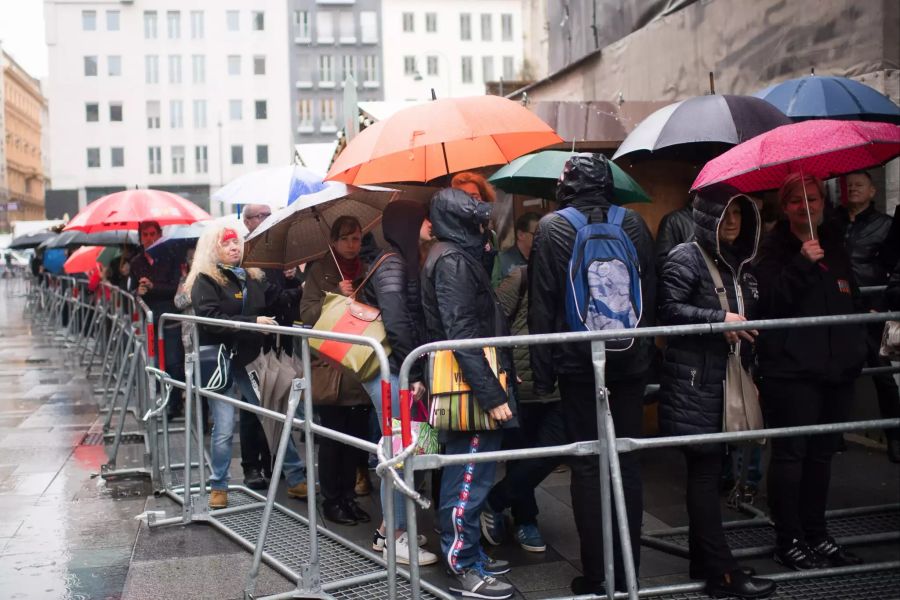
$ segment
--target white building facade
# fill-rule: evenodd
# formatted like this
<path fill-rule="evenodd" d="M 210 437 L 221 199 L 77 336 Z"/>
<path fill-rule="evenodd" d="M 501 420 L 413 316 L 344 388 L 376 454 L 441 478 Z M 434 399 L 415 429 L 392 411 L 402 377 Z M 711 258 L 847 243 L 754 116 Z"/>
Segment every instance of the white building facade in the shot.
<path fill-rule="evenodd" d="M 512 81 L 520 78 L 523 65 L 524 37 L 522 27 L 522 0 L 386 0 L 382 5 L 385 101 L 429 100 L 433 88 L 438 98 L 478 95 L 484 95 L 487 81 Z"/>
<path fill-rule="evenodd" d="M 111 191 L 134 187 L 164 189 L 178 193 L 207 208 L 209 193 L 235 177 L 251 170 L 290 163 L 293 153 L 288 66 L 287 13 L 284 0 L 219 0 L 142 0 L 124 1 L 44 0 L 49 63 L 47 94 L 50 108 L 52 191 L 49 195 L 48 214 L 58 212 L 62 205 L 70 208 L 75 196 L 79 206 Z"/>

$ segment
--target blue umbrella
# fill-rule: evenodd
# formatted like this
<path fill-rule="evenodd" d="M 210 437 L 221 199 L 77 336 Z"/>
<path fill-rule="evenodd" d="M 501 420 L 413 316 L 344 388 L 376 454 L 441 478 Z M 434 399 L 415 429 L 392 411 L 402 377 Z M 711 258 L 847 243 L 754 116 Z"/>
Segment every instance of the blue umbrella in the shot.
<path fill-rule="evenodd" d="M 787 116 L 796 121 L 811 119 L 843 119 L 890 122 L 900 124 L 900 108 L 886 96 L 865 84 L 843 77 L 811 75 L 790 80 L 768 87 L 754 95 L 766 101 L 783 111 Z"/>
<path fill-rule="evenodd" d="M 212 195 L 212 199 L 231 205 L 265 204 L 275 209 L 285 207 L 301 196 L 321 191 L 325 187 L 322 176 L 301 166 L 290 165 L 281 167 L 273 167 L 248 173 L 233 180 Z"/>

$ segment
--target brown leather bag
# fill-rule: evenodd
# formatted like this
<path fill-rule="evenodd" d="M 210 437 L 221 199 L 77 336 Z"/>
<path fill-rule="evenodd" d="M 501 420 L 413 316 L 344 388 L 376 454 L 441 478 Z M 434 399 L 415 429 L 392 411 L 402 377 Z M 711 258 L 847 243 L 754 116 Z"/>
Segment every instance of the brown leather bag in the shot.
<path fill-rule="evenodd" d="M 341 379 L 343 375 L 342 369 L 337 368 L 321 358 L 312 358 L 310 366 L 311 368 L 311 384 L 313 404 L 318 406 L 323 405 L 334 405 L 338 403 L 340 397 Z"/>

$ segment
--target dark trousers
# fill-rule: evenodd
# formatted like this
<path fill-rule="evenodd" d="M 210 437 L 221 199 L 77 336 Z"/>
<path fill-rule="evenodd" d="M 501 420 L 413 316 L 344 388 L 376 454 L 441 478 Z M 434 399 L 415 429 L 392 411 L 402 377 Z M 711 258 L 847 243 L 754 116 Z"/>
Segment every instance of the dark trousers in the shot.
<path fill-rule="evenodd" d="M 547 457 L 508 462 L 505 477 L 492 488 L 488 498 L 488 504 L 491 509 L 499 512 L 510 506 L 516 525 L 535 523 L 539 511 L 533 490 L 564 460 L 559 457 Z M 518 418 L 521 426 L 517 429 L 505 431 L 503 446 L 509 449 L 527 448 L 560 445 L 568 443 L 565 421 L 560 401 L 547 403 L 520 403 Z"/>
<path fill-rule="evenodd" d="M 885 419 L 900 417 L 900 395 L 893 374 L 889 373 L 873 374 L 872 378 L 878 400 L 881 417 Z M 886 357 L 881 357 L 879 353 L 884 324 L 878 322 L 877 326 L 868 328 L 867 349 L 867 367 L 878 367 L 891 366 L 891 362 Z M 893 428 L 884 431 L 888 439 L 900 436 L 900 430 Z"/>
<path fill-rule="evenodd" d="M 481 545 L 480 514 L 494 480 L 497 462 L 483 462 L 460 465 L 448 465 L 443 468 L 440 491 L 439 520 L 441 532 L 441 549 L 443 558 L 448 567 L 457 573 L 480 562 Z M 502 430 L 477 432 L 446 432 L 445 454 L 472 454 L 500 450 L 503 434 Z"/>
<path fill-rule="evenodd" d="M 323 497 L 326 502 L 338 502 L 342 500 L 355 498 L 354 490 L 358 465 L 367 458 L 367 454 L 362 450 L 322 436 L 318 436 L 319 450 L 319 480 Z M 367 437 L 370 407 L 365 404 L 355 406 L 317 406 L 321 426 L 365 440 Z"/>
<path fill-rule="evenodd" d="M 250 411 L 240 411 L 239 419 L 240 423 L 240 435 L 241 465 L 245 473 L 250 469 L 256 469 L 266 473 L 271 473 L 272 463 L 271 454 L 265 434 L 258 416 Z"/>
<path fill-rule="evenodd" d="M 580 539 L 583 573 L 592 589 L 601 590 L 605 577 L 602 537 L 600 470 L 597 456 L 571 458 L 571 491 L 575 523 Z M 569 438 L 575 441 L 599 440 L 594 381 L 576 380 L 563 376 L 558 383 Z M 638 377 L 633 380 L 608 383 L 611 410 L 617 437 L 641 438 L 645 377 Z M 636 573 L 640 563 L 640 532 L 642 520 L 642 487 L 638 452 L 620 454 L 620 462 L 633 557 Z M 617 590 L 625 590 L 625 577 L 617 527 L 614 531 L 614 565 Z M 615 528 L 616 517 L 613 509 L 613 523 Z"/>
<path fill-rule="evenodd" d="M 687 469 L 687 480 L 686 501 L 689 518 L 689 540 L 690 572 L 707 579 L 718 578 L 727 572 L 737 569 L 737 564 L 732 555 L 723 530 L 719 491 L 719 485 L 725 453 L 724 445 L 703 446 L 697 449 L 688 447 L 684 451 Z"/>
<path fill-rule="evenodd" d="M 776 543 L 780 549 L 789 547 L 794 539 L 814 544 L 824 539 L 827 534 L 825 515 L 830 480 L 832 459 L 840 444 L 841 434 L 832 433 L 808 436 L 772 439 L 772 449 L 768 477 L 768 493 L 770 512 L 776 528 Z M 765 399 L 765 411 L 768 427 L 782 427 L 833 423 L 847 420 L 853 397 L 854 382 L 834 383 L 820 381 L 764 378 L 760 382 L 761 397 Z"/>

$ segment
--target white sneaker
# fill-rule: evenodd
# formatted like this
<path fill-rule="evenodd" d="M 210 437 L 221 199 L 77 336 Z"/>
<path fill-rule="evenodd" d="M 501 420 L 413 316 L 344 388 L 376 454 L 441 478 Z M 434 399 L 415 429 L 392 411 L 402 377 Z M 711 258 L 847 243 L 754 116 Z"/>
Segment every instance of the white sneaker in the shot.
<path fill-rule="evenodd" d="M 396 558 L 398 563 L 407 565 L 410 564 L 410 551 L 407 533 L 405 531 L 400 537 L 396 539 Z M 438 557 L 434 554 L 422 548 L 417 548 L 418 552 L 418 564 L 424 566 L 434 564 L 438 562 Z M 387 549 L 383 549 L 383 557 L 387 560 Z"/>
<path fill-rule="evenodd" d="M 386 537 L 380 533 L 380 531 L 376 528 L 373 537 L 372 549 L 377 552 L 381 552 L 384 550 L 385 546 Z M 424 546 L 427 542 L 427 537 L 423 534 L 418 534 L 417 538 L 418 546 Z"/>

